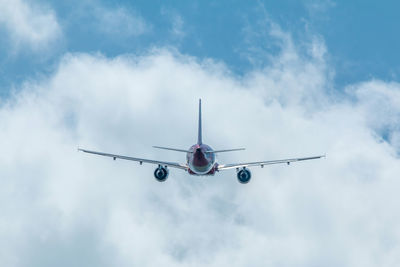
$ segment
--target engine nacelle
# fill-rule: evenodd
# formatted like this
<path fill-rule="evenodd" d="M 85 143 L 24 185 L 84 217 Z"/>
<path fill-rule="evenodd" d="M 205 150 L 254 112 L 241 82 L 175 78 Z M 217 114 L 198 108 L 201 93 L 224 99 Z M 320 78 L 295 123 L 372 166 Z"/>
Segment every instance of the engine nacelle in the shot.
<path fill-rule="evenodd" d="M 166 178 L 167 180 L 169 174 L 169 170 L 165 167 L 159 166 L 159 167 L 155 169 L 154 173 L 154 177 L 155 177 L 157 181 L 162 182 L 166 181 Z"/>
<path fill-rule="evenodd" d="M 247 184 L 250 181 L 251 177 L 251 173 L 248 169 L 244 168 L 243 168 L 237 172 L 237 178 L 239 182 L 243 184 Z"/>

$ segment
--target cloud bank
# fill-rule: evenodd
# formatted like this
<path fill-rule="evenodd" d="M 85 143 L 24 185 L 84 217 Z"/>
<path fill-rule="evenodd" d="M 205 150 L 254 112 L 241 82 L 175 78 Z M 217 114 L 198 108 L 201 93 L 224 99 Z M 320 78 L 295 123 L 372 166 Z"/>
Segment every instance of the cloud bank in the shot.
<path fill-rule="evenodd" d="M 41 50 L 48 47 L 49 45 L 60 37 L 62 32 L 59 24 L 53 10 L 38 5 L 34 5 L 23 0 L 0 0 L 0 27 L 3 26 L 7 31 L 12 42 L 13 49 L 19 48 L 26 45 L 35 50 Z"/>
<path fill-rule="evenodd" d="M 1 104 L 0 113 L 0 209 L 0 266 L 13 266 L 302 266 L 393 266 L 399 261 L 400 217 L 397 212 L 400 202 L 398 195 L 400 166 L 398 157 L 399 145 L 400 84 L 370 81 L 349 86 L 341 96 L 331 92 L 331 73 L 323 57 L 324 45 L 316 42 L 307 56 L 303 56 L 291 45 L 286 45 L 270 66 L 237 78 L 223 64 L 210 60 L 202 60 L 165 50 L 154 50 L 143 56 L 127 55 L 111 58 L 95 54 L 70 54 L 65 56 L 57 69 L 48 79 L 26 83 L 19 94 Z M 192 177 L 179 170 L 171 170 L 169 179 L 164 183 L 157 183 L 152 175 L 154 166 L 101 158 L 76 152 L 77 146 L 128 155 L 183 162 L 184 154 L 152 150 L 152 144 L 188 148 L 196 139 L 197 100 L 200 96 L 203 100 L 203 141 L 216 149 L 241 146 L 247 147 L 246 152 L 220 155 L 219 162 L 263 160 L 325 153 L 329 156 L 324 160 L 264 168 L 253 168 L 253 180 L 246 187 L 238 183 L 234 171 L 222 172 L 213 177 Z"/>

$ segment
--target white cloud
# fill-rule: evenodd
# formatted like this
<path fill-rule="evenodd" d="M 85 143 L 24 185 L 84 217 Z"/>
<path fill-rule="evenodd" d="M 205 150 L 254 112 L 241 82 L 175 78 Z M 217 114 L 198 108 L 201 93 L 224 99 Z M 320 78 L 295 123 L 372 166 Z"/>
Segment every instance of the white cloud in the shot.
<path fill-rule="evenodd" d="M 386 137 L 400 152 L 400 148 L 397 143 L 398 137 L 400 130 L 400 84 L 396 83 L 384 83 L 386 82 L 372 80 L 372 81 L 367 82 L 354 85 L 347 88 L 348 93 L 354 96 L 359 102 L 359 107 L 365 115 L 365 119 L 370 128 L 376 132 L 378 136 Z"/>
<path fill-rule="evenodd" d="M 319 16 L 324 15 L 326 16 L 327 11 L 330 9 L 334 8 L 336 5 L 336 3 L 334 1 L 330 0 L 306 0 L 308 1 L 303 1 L 305 2 L 305 6 L 311 16 Z"/>
<path fill-rule="evenodd" d="M 184 21 L 182 17 L 178 14 L 175 14 L 172 19 L 172 26 L 171 33 L 178 38 L 183 38 L 185 35 L 185 33 L 183 29 L 184 25 Z"/>
<path fill-rule="evenodd" d="M 50 44 L 61 36 L 61 29 L 58 23 L 54 11 L 49 8 L 37 5 L 34 5 L 23 0 L 0 0 L 0 27 L 2 26 L 6 28 L 9 35 L 10 35 L 14 48 L 18 48 L 22 45 L 27 45 L 35 50 L 47 48 Z"/>
<path fill-rule="evenodd" d="M 181 40 L 185 37 L 186 33 L 184 27 L 185 29 L 185 22 L 183 18 L 176 10 L 170 9 L 164 7 L 162 8 L 161 9 L 161 15 L 165 16 L 169 21 L 170 21 L 171 25 L 169 32 L 170 33 L 172 38 L 174 38 L 178 40 Z"/>
<path fill-rule="evenodd" d="M 96 20 L 96 27 L 101 31 L 107 34 L 120 35 L 127 37 L 134 36 L 138 36 L 150 31 L 151 28 L 141 16 L 135 12 L 129 11 L 123 7 L 112 8 L 108 8 L 97 6 L 93 9 Z"/>
<path fill-rule="evenodd" d="M 56 72 L 45 82 L 27 83 L 21 93 L 1 106 L 0 113 L 0 210 L 0 266 L 53 266 L 62 262 L 67 266 L 109 265 L 128 266 L 311 266 L 392 266 L 399 262 L 400 218 L 397 212 L 400 202 L 398 196 L 400 164 L 394 153 L 398 146 L 376 139 L 378 125 L 394 125 L 393 114 L 397 117 L 399 85 L 373 81 L 356 85 L 341 99 L 330 95 L 329 71 L 319 53 L 306 59 L 287 46 L 272 66 L 242 78 L 234 77 L 223 65 L 163 51 L 156 51 L 140 57 L 128 55 L 110 59 L 98 55 L 74 54 L 65 56 Z M 220 162 L 247 161 L 327 153 L 328 159 L 253 170 L 253 180 L 245 187 L 237 182 L 234 171 L 222 172 L 213 177 L 192 177 L 179 170 L 172 170 L 166 183 L 158 183 L 152 176 L 154 166 L 144 165 L 92 156 L 76 152 L 76 146 L 143 157 L 183 161 L 184 154 L 152 150 L 151 145 L 187 147 L 196 141 L 197 97 L 203 97 L 204 141 L 215 148 L 245 146 L 249 149 L 241 153 L 220 155 Z"/>

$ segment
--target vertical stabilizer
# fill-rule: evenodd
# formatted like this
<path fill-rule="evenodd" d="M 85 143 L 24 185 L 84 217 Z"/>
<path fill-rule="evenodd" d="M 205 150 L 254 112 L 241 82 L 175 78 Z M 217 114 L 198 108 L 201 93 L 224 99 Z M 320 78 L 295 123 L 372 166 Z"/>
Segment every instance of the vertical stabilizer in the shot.
<path fill-rule="evenodd" d="M 197 142 L 200 146 L 202 143 L 202 125 L 201 108 L 201 99 L 199 99 L 199 111 L 198 128 L 198 140 Z"/>

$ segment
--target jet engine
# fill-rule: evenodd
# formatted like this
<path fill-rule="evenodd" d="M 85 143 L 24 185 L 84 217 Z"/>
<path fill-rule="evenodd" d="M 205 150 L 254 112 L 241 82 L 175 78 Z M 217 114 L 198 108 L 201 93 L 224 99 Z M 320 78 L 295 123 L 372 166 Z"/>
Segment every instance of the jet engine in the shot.
<path fill-rule="evenodd" d="M 169 170 L 165 167 L 159 166 L 159 167 L 155 169 L 154 174 L 155 177 L 157 181 L 162 182 L 163 182 L 167 179 L 169 174 Z"/>
<path fill-rule="evenodd" d="M 251 173 L 248 169 L 244 168 L 243 168 L 237 172 L 237 178 L 240 183 L 245 184 L 249 182 L 251 178 Z"/>

